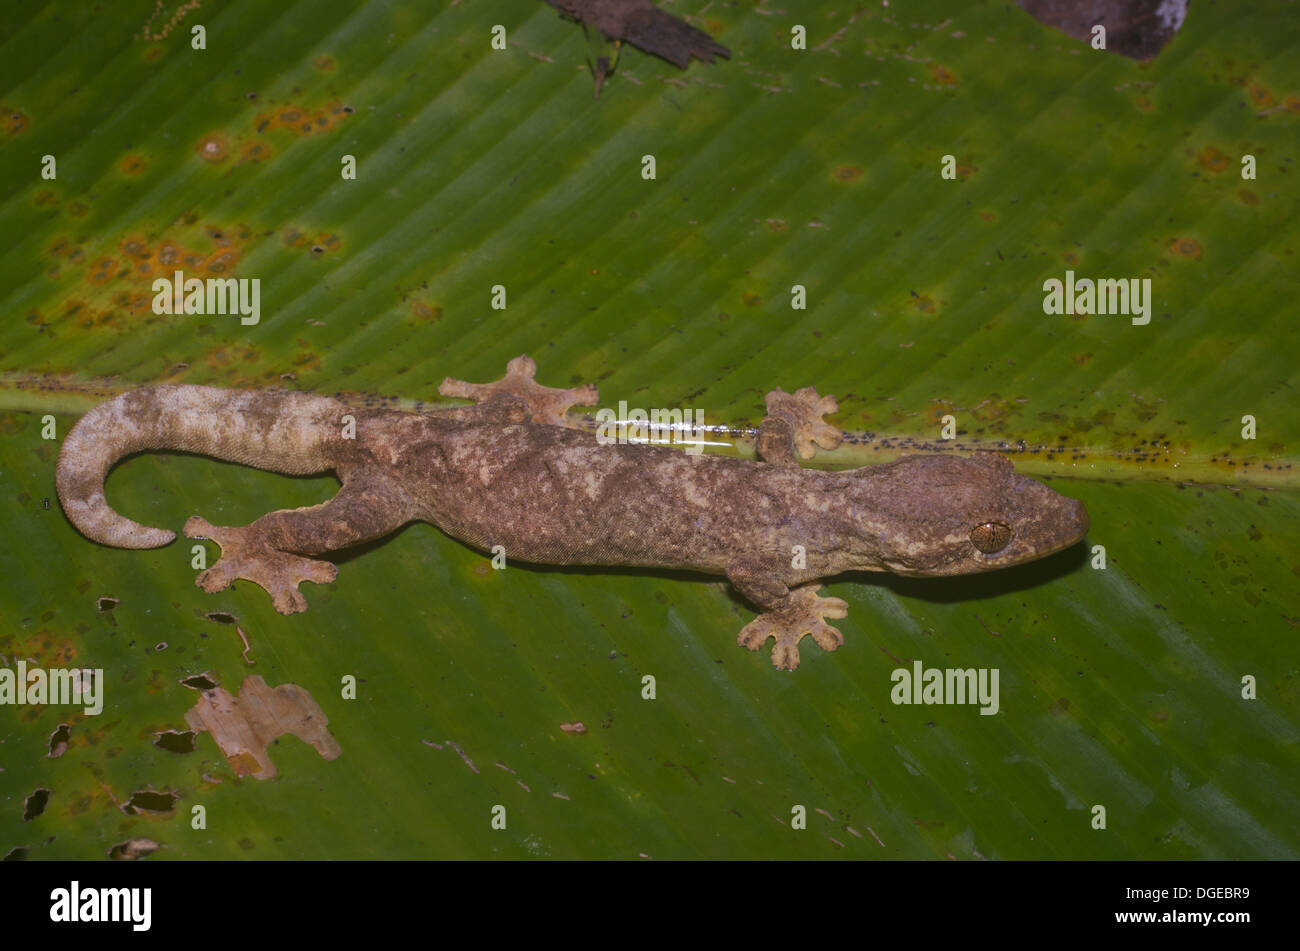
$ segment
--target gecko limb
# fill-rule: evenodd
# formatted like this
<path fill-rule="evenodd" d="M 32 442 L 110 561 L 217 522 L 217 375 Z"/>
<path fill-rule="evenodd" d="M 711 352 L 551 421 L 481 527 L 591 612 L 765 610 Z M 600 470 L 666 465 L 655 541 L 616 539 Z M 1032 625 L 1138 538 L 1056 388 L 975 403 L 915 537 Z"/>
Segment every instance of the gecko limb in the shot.
<path fill-rule="evenodd" d="M 227 589 L 236 578 L 251 581 L 270 593 L 276 611 L 285 615 L 307 610 L 307 601 L 297 587 L 304 581 L 327 585 L 337 579 L 338 568 L 333 563 L 305 557 L 343 548 L 387 534 L 409 521 L 413 514 L 403 492 L 382 479 L 373 476 L 346 482 L 335 497 L 320 505 L 268 513 L 245 527 L 215 526 L 199 516 L 191 516 L 183 530 L 188 538 L 213 540 L 223 549 L 217 564 L 197 575 L 195 584 L 212 594 Z"/>
<path fill-rule="evenodd" d="M 788 419 L 780 416 L 767 416 L 761 423 L 758 434 L 756 447 L 759 458 L 772 465 L 790 468 L 798 468 L 799 464 L 795 448 L 795 429 Z"/>
<path fill-rule="evenodd" d="M 598 402 L 598 389 L 591 384 L 565 389 L 542 386 L 535 381 L 536 363 L 525 354 L 509 361 L 505 376 L 499 380 L 488 384 L 475 384 L 447 377 L 439 387 L 439 393 L 445 396 L 471 399 L 482 404 L 501 392 L 524 400 L 535 423 L 577 428 L 566 417 L 567 410 L 574 405 L 593 406 Z"/>
<path fill-rule="evenodd" d="M 776 417 L 786 420 L 791 426 L 794 445 L 802 459 L 810 459 L 816 454 L 816 446 L 832 451 L 843 441 L 843 433 L 837 428 L 821 419 L 824 415 L 838 411 L 838 404 L 832 395 L 820 396 L 814 387 L 808 386 L 789 394 L 779 387 L 766 394 L 767 416 L 764 421 Z M 760 455 L 767 461 L 780 465 L 788 465 L 783 458 L 770 459 L 762 451 L 763 434 L 760 427 Z M 773 451 L 782 457 L 784 452 L 773 445 Z M 777 437 L 768 436 L 768 441 L 771 445 Z"/>
<path fill-rule="evenodd" d="M 775 638 L 771 659 L 776 669 L 795 670 L 801 663 L 797 644 L 807 634 L 824 650 L 834 652 L 843 642 L 843 636 L 836 628 L 826 623 L 824 618 L 844 618 L 847 614 L 847 603 L 841 599 L 816 596 L 821 584 L 809 584 L 792 590 L 773 573 L 771 566 L 765 565 L 762 559 L 741 557 L 728 565 L 727 576 L 745 597 L 763 609 L 755 620 L 746 625 L 738 636 L 738 644 L 755 652 L 770 638 Z"/>

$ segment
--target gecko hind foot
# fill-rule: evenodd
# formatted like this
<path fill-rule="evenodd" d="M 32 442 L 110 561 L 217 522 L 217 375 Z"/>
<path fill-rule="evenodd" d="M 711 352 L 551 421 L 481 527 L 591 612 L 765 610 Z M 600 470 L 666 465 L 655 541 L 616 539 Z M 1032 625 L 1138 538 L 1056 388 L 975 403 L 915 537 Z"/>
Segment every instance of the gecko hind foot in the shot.
<path fill-rule="evenodd" d="M 825 651 L 833 651 L 843 644 L 844 638 L 836 628 L 826 623 L 824 618 L 844 618 L 847 614 L 847 603 L 840 598 L 823 598 L 815 595 L 822 585 L 810 585 L 792 591 L 786 604 L 778 610 L 763 613 L 743 628 L 738 637 L 738 644 L 755 652 L 771 637 L 776 638 L 771 657 L 773 666 L 778 669 L 795 670 L 800 662 L 798 643 L 804 635 L 811 635 L 816 643 Z"/>
<path fill-rule="evenodd" d="M 184 533 L 188 538 L 212 540 L 220 546 L 222 553 L 218 561 L 210 568 L 200 573 L 195 580 L 196 585 L 213 594 L 226 589 L 237 579 L 247 580 L 260 586 L 270 594 L 276 611 L 282 614 L 291 614 L 305 611 L 309 605 L 297 586 L 303 581 L 324 584 L 336 581 L 338 570 L 335 564 L 278 550 L 267 545 L 261 534 L 250 526 L 238 527 L 214 526 L 199 516 L 193 516 L 185 524 Z"/>
<path fill-rule="evenodd" d="M 538 384 L 534 379 L 537 368 L 536 362 L 525 354 L 509 361 L 505 377 L 488 384 L 475 384 L 448 377 L 439 385 L 439 393 L 444 396 L 471 399 L 480 404 L 500 393 L 505 393 L 520 398 L 526 403 L 535 423 L 574 427 L 565 415 L 571 406 L 595 406 L 598 401 L 597 387 L 591 384 L 565 389 L 548 387 Z"/>
<path fill-rule="evenodd" d="M 838 411 L 838 404 L 832 395 L 820 396 L 814 386 L 802 388 L 791 394 L 778 387 L 765 396 L 768 417 L 782 417 L 792 426 L 794 444 L 802 458 L 811 459 L 816 453 L 815 444 L 826 450 L 832 450 L 838 447 L 843 439 L 843 433 L 836 427 L 824 421 L 822 416 Z"/>

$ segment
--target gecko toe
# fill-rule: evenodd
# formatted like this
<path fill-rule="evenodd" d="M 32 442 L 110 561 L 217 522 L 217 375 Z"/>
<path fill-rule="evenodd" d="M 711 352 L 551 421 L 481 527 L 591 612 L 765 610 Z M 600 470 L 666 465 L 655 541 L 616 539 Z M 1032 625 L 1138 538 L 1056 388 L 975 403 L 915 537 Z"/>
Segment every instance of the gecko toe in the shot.
<path fill-rule="evenodd" d="M 771 659 L 774 667 L 784 670 L 795 670 L 801 662 L 797 643 L 808 634 L 825 651 L 834 651 L 845 642 L 839 630 L 825 622 L 824 617 L 841 618 L 847 616 L 847 603 L 840 598 L 819 598 L 816 593 L 822 586 L 813 584 L 792 591 L 781 609 L 763 613 L 743 628 L 738 637 L 738 644 L 751 650 L 758 650 L 770 637 L 775 638 Z"/>
<path fill-rule="evenodd" d="M 292 614 L 306 611 L 309 603 L 297 587 L 304 581 L 320 584 L 327 584 L 337 580 L 338 568 L 334 563 L 314 559 L 276 549 L 268 544 L 261 533 L 251 526 L 237 527 L 214 526 L 196 515 L 186 522 L 185 533 L 190 537 L 214 540 L 223 552 L 215 565 L 196 576 L 196 584 L 210 594 L 225 590 L 237 579 L 249 581 L 261 587 L 269 593 L 276 611 L 282 614 Z"/>
<path fill-rule="evenodd" d="M 597 388 L 590 384 L 564 389 L 542 386 L 535 381 L 536 363 L 525 354 L 510 360 L 505 377 L 488 384 L 475 384 L 449 377 L 439 386 L 439 394 L 446 396 L 471 399 L 478 403 L 484 403 L 499 394 L 508 394 L 525 402 L 535 423 L 573 427 L 566 414 L 571 406 L 593 406 L 599 401 Z"/>

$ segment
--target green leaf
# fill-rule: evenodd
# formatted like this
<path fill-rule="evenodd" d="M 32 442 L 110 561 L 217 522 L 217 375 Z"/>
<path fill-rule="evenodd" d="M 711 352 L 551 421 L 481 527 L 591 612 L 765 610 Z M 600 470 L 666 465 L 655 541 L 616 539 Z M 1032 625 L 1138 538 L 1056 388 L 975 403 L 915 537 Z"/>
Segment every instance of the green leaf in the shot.
<path fill-rule="evenodd" d="M 132 837 L 160 843 L 151 859 L 428 857 L 1295 858 L 1300 854 L 1295 530 L 1298 524 L 1295 294 L 1300 38 L 1290 4 L 1192 5 L 1182 31 L 1149 65 L 1092 50 L 1005 4 L 913 3 L 905 11 L 811 0 L 798 11 L 714 5 L 694 21 L 732 50 L 731 61 L 683 71 L 628 48 L 595 102 L 582 30 L 543 4 L 209 3 L 188 11 L 141 2 L 33 4 L 8 12 L 0 47 L 0 348 L 1 662 L 102 667 L 108 678 L 104 713 L 88 717 L 61 706 L 0 707 L 0 851 L 40 858 L 97 858 Z M 413 408 L 433 400 L 443 376 L 490 380 L 526 351 L 549 386 L 599 382 L 604 406 L 697 407 L 746 454 L 768 390 L 812 385 L 839 398 L 847 445 L 814 465 L 859 466 L 910 451 L 996 449 L 1090 510 L 1088 545 L 1027 566 L 961 579 L 835 578 L 823 592 L 849 601 L 844 647 L 829 655 L 810 645 L 791 675 L 734 643 L 754 609 L 716 580 L 668 573 L 488 566 L 487 558 L 423 524 L 341 558 L 337 583 L 305 588 L 310 610 L 284 618 L 247 582 L 214 596 L 194 587 L 190 547 L 119 551 L 84 540 L 62 516 L 52 482 L 59 440 L 95 401 L 139 384 L 281 385 Z M 145 454 L 108 478 L 109 502 L 142 523 L 178 529 L 192 513 L 225 525 L 330 497 L 333 479 L 294 479 L 196 457 Z M 155 733 L 181 729 L 199 694 L 179 681 L 206 671 L 233 693 L 250 673 L 309 691 L 343 751 L 331 761 L 291 736 L 271 746 L 276 779 L 239 778 L 206 732 L 190 754 L 158 748 Z M 261 321 L 152 313 L 152 281 L 175 270 L 261 280 Z M 1070 270 L 1089 278 L 1151 278 L 1152 321 L 1044 315 L 1043 282 Z M 912 664 L 999 670 L 1001 710 L 892 704 L 892 673 Z M 162 816 L 122 808 L 142 788 L 180 797 Z M 50 790 L 43 813 L 24 820 L 29 795 Z M 808 50 L 789 48 L 794 23 L 808 27 Z M 509 50 L 489 48 L 495 23 L 506 25 Z M 63 755 L 48 757 L 60 724 L 70 726 Z M 1258 159 L 1258 179 L 1241 179 L 1242 155 Z M 959 179 L 940 178 L 942 156 L 954 155 Z M 794 284 L 807 288 L 807 310 L 790 308 Z M 507 287 L 508 309 L 489 306 L 495 284 Z M 808 810 L 807 830 L 790 828 L 794 805 Z M 206 27 L 206 50 L 190 48 L 193 25 Z M 949 413 L 959 438 L 938 439 Z"/>

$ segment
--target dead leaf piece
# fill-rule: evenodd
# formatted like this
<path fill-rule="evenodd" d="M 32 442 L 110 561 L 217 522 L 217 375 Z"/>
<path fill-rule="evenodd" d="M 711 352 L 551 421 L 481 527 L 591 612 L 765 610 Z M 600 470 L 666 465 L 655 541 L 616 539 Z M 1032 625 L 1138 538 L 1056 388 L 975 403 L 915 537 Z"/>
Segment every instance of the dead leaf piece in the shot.
<path fill-rule="evenodd" d="M 110 859 L 122 861 L 131 861 L 145 857 L 158 849 L 159 845 L 156 841 L 146 838 L 135 838 L 118 844 L 112 847 L 109 852 Z"/>
<path fill-rule="evenodd" d="M 730 51 L 712 39 L 708 34 L 655 6 L 648 0 L 545 0 L 564 16 L 580 21 L 587 28 L 595 29 L 605 40 L 615 43 L 614 56 L 596 55 L 591 65 L 596 82 L 597 96 L 604 80 L 616 67 L 618 45 L 625 42 L 649 54 L 657 56 L 685 70 L 692 57 L 710 64 L 716 57 L 729 58 Z"/>
<path fill-rule="evenodd" d="M 194 731 L 209 731 L 236 773 L 268 780 L 276 775 L 276 769 L 267 752 L 268 745 L 281 735 L 293 734 L 314 747 L 322 757 L 331 761 L 341 755 L 341 749 L 327 729 L 328 720 L 309 693 L 296 685 L 285 684 L 270 689 L 260 676 L 252 675 L 244 680 L 237 699 L 220 686 L 204 691 L 198 703 L 186 713 L 186 722 Z"/>
<path fill-rule="evenodd" d="M 1106 49 L 1139 61 L 1152 60 L 1179 30 L 1187 13 L 1188 0 L 1016 0 L 1023 9 L 1041 22 L 1056 28 L 1082 42 L 1093 43 L 1098 25 L 1106 29 Z"/>

